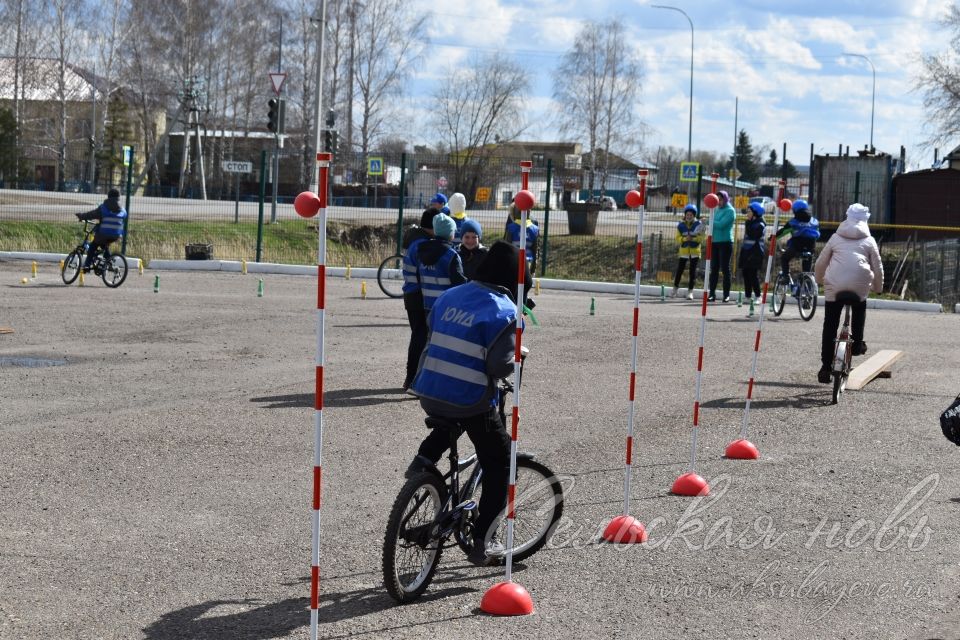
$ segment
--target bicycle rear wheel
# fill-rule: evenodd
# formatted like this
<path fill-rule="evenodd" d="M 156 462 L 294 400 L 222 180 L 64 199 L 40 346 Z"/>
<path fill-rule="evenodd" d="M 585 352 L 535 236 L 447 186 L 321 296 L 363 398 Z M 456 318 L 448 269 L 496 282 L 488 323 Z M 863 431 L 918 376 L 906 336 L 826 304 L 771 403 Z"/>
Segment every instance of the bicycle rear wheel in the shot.
<path fill-rule="evenodd" d="M 384 540 L 382 566 L 385 587 L 390 596 L 398 603 L 406 603 L 417 599 L 429 586 L 440 560 L 443 541 L 433 537 L 434 521 L 443 508 L 446 498 L 446 488 L 441 479 L 432 473 L 423 472 L 413 477 L 404 484 L 394 503 L 389 516 Z"/>
<path fill-rule="evenodd" d="M 777 277 L 773 291 L 773 312 L 775 316 L 779 316 L 782 314 L 785 304 L 786 298 L 789 294 L 789 281 L 781 275 Z"/>
<path fill-rule="evenodd" d="M 403 294 L 402 288 L 403 284 L 403 255 L 397 254 L 385 259 L 380 265 L 377 272 L 377 281 L 380 288 L 387 296 L 394 298 L 400 298 Z"/>
<path fill-rule="evenodd" d="M 84 257 L 84 253 L 82 249 L 77 248 L 68 254 L 63 263 L 61 274 L 63 282 L 68 285 L 73 283 L 77 278 L 82 267 Z"/>
<path fill-rule="evenodd" d="M 814 315 L 817 307 L 818 297 L 818 286 L 812 277 L 808 274 L 803 274 L 800 279 L 797 297 L 800 315 L 804 321 L 809 321 Z"/>
<path fill-rule="evenodd" d="M 128 265 L 125 257 L 120 254 L 111 254 L 108 259 L 105 259 L 103 264 L 102 279 L 104 283 L 107 287 L 114 288 L 118 287 L 124 282 L 128 272 Z"/>
<path fill-rule="evenodd" d="M 563 508 L 563 492 L 561 482 L 548 467 L 532 459 L 518 457 L 515 496 L 515 506 L 513 552 L 513 561 L 521 561 L 531 556 L 543 547 L 549 539 L 555 524 L 562 518 Z M 507 520 L 505 511 L 499 523 L 498 531 L 505 544 Z M 478 501 L 481 491 L 479 485 L 471 498 Z M 469 545 L 473 541 L 466 538 L 464 542 Z"/>

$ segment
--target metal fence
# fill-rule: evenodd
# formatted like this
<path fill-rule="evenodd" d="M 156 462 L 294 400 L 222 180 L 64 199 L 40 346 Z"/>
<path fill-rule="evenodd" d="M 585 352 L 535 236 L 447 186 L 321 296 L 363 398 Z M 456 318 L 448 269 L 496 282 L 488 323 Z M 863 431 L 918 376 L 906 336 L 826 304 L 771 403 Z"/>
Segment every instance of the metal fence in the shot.
<path fill-rule="evenodd" d="M 302 189 L 302 157 L 281 155 L 277 201 L 273 200 L 269 157 L 255 159 L 252 174 L 222 174 L 206 183 L 208 200 L 147 194 L 177 193 L 172 184 L 134 192 L 114 177 L 91 194 L 80 189 L 53 190 L 27 182 L 20 189 L 0 188 L 0 250 L 67 252 L 80 228 L 72 214 L 97 207 L 110 185 L 122 188 L 130 215 L 126 253 L 146 259 L 184 257 L 186 244 L 213 244 L 215 258 L 223 259 L 310 264 L 315 260 L 317 231 L 315 220 L 303 220 L 293 211 L 292 200 Z M 418 223 L 423 208 L 435 192 L 463 192 L 468 202 L 466 214 L 481 224 L 486 245 L 502 237 L 511 200 L 521 185 L 519 157 L 454 160 L 450 154 L 384 154 L 347 157 L 334 161 L 331 206 L 328 210 L 328 265 L 374 266 L 396 251 L 403 227 Z M 531 216 L 541 230 L 538 276 L 628 283 L 632 281 L 638 215 L 624 206 L 626 192 L 636 186 L 636 165 L 613 163 L 603 175 L 560 155 L 538 158 L 528 180 L 538 203 Z M 960 240 L 883 242 L 887 231 L 876 225 L 891 295 L 952 304 L 960 299 Z M 684 181 L 678 167 L 651 168 L 644 226 L 644 280 L 671 286 L 677 261 L 676 225 L 686 202 L 698 203 L 713 187 L 710 176 Z M 738 209 L 745 207 L 751 197 L 775 197 L 775 177 L 756 185 L 720 179 L 716 188 L 729 191 Z M 806 175 L 787 181 L 788 196 L 811 197 Z M 844 201 L 870 186 L 868 181 L 855 176 L 836 189 L 853 189 Z M 601 203 L 579 203 L 602 195 L 611 197 L 617 208 Z M 742 222 L 737 225 L 737 238 L 742 237 Z"/>

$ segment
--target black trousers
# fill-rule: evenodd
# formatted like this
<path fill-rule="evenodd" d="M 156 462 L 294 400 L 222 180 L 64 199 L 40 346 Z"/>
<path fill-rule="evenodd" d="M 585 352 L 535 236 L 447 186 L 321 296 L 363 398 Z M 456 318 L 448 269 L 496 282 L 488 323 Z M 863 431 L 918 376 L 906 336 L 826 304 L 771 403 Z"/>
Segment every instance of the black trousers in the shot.
<path fill-rule="evenodd" d="M 477 532 L 487 540 L 496 533 L 496 523 L 506 504 L 509 476 L 510 448 L 511 441 L 496 409 L 492 407 L 488 413 L 466 418 L 456 419 L 459 428 L 456 434 L 457 438 L 465 431 L 473 444 L 478 457 L 478 463 L 483 470 L 481 485 L 482 489 L 475 526 Z M 418 453 L 436 463 L 450 446 L 450 432 L 445 429 L 432 429 L 420 445 Z"/>
<path fill-rule="evenodd" d="M 678 288 L 687 263 L 689 262 L 689 268 L 688 289 L 693 290 L 695 283 L 699 257 L 679 257 L 677 268 L 674 280 L 674 288 Z"/>
<path fill-rule="evenodd" d="M 710 296 L 715 297 L 720 271 L 723 271 L 723 298 L 729 297 L 731 286 L 730 262 L 732 253 L 732 242 L 714 242 L 712 245 L 711 268 L 709 283 L 709 292 Z"/>
<path fill-rule="evenodd" d="M 824 309 L 824 320 L 822 334 L 821 357 L 822 364 L 827 367 L 831 366 L 833 358 L 835 341 L 841 320 L 844 304 L 837 301 L 826 301 Z M 866 300 L 852 304 L 851 337 L 856 342 L 862 342 L 864 334 L 866 310 Z"/>
<path fill-rule="evenodd" d="M 808 238 L 793 238 L 790 246 L 785 249 L 781 256 L 781 273 L 789 274 L 791 261 L 805 251 L 813 252 L 815 248 L 815 240 Z M 804 259 L 802 263 L 802 270 L 809 273 L 811 269 L 812 258 L 808 259 Z"/>
<path fill-rule="evenodd" d="M 110 244 L 117 240 L 117 237 L 109 236 L 104 236 L 100 234 L 96 234 L 92 241 L 90 242 L 84 262 L 84 267 L 90 267 L 97 252 L 101 248 L 103 249 L 106 256 L 109 256 L 109 248 Z"/>
<path fill-rule="evenodd" d="M 745 293 L 747 298 L 755 297 L 759 298 L 761 294 L 761 287 L 759 277 L 758 269 L 754 267 L 743 267 L 742 271 Z"/>
<path fill-rule="evenodd" d="M 411 333 L 407 356 L 405 380 L 405 384 L 409 386 L 416 374 L 418 368 L 420 357 L 426 345 L 428 336 L 427 315 L 423 305 L 422 293 L 418 292 L 403 295 L 404 305 L 408 317 Z"/>

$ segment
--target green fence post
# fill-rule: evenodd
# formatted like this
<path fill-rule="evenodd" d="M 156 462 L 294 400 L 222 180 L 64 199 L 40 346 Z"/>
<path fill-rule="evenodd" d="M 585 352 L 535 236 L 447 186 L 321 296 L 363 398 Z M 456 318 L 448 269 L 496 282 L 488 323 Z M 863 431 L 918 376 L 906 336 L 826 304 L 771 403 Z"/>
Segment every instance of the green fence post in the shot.
<path fill-rule="evenodd" d="M 860 202 L 860 184 L 861 174 L 858 170 L 855 174 L 854 195 L 854 202 Z"/>
<path fill-rule="evenodd" d="M 540 272 L 541 278 L 545 276 L 547 261 L 550 205 L 550 199 L 552 191 L 552 159 L 547 159 L 546 188 L 547 197 L 546 198 L 544 218 L 543 239 L 543 249 L 541 259 L 541 267 Z"/>
<path fill-rule="evenodd" d="M 401 154 L 401 171 L 399 187 L 399 201 L 396 236 L 397 240 L 396 249 L 396 253 L 399 254 L 402 252 L 402 232 L 405 192 L 406 152 Z"/>
<path fill-rule="evenodd" d="M 698 208 L 698 212 L 702 204 L 702 191 L 703 169 L 703 165 L 701 162 L 698 166 L 697 177 L 696 202 L 692 204 L 695 204 Z"/>
<path fill-rule="evenodd" d="M 266 158 L 267 154 L 266 150 L 261 150 L 260 176 L 258 214 L 257 242 L 256 247 L 256 262 L 260 262 L 262 252 L 263 230 L 264 207 L 266 176 Z"/>
<path fill-rule="evenodd" d="M 128 215 L 123 219 L 124 233 L 121 245 L 121 253 L 125 255 L 126 253 L 127 242 L 129 223 L 131 195 L 132 181 L 132 175 L 135 153 L 135 149 L 132 145 L 130 148 L 129 162 L 127 166 L 126 186 L 125 209 Z"/>

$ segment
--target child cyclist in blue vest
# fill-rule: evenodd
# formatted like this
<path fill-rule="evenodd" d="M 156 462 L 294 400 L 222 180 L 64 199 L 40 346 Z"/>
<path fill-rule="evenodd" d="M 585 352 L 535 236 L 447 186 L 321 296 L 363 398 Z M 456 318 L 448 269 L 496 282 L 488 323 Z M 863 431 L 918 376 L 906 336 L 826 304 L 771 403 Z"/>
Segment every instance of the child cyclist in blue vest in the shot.
<path fill-rule="evenodd" d="M 437 299 L 428 318 L 430 333 L 412 389 L 427 415 L 445 418 L 456 423 L 460 435 L 465 431 L 473 444 L 483 471 L 482 489 L 474 531 L 474 547 L 467 557 L 471 562 L 481 566 L 491 564 L 504 554 L 504 546 L 494 540 L 499 516 L 506 504 L 511 440 L 499 415 L 497 381 L 513 372 L 515 347 L 517 269 L 520 256 L 516 248 L 505 242 L 497 241 L 477 268 L 474 281 L 448 290 Z M 421 444 L 416 457 L 407 470 L 407 477 L 435 465 L 449 445 L 449 432 L 434 429 Z"/>
<path fill-rule="evenodd" d="M 94 228 L 94 237 L 89 246 L 87 255 L 84 262 L 83 271 L 89 272 L 97 252 L 101 247 L 107 256 L 109 253 L 109 244 L 124 236 L 124 220 L 128 215 L 119 202 L 120 194 L 117 189 L 110 189 L 107 197 L 101 205 L 95 209 L 85 213 L 77 213 L 76 217 L 82 221 L 97 220 L 98 224 Z"/>
<path fill-rule="evenodd" d="M 536 273 L 537 244 L 539 233 L 539 227 L 530 219 L 528 214 L 526 230 L 525 245 L 526 259 L 532 273 Z M 511 205 L 511 212 L 506 224 L 504 239 L 510 242 L 520 250 L 521 214 L 515 205 Z"/>
<path fill-rule="evenodd" d="M 755 202 L 749 205 L 747 209 L 747 218 L 744 225 L 744 238 L 741 245 L 737 265 L 741 268 L 747 304 L 755 297 L 759 299 L 761 293 L 759 271 L 763 266 L 766 253 L 764 239 L 765 233 L 764 208 L 762 204 Z"/>
<path fill-rule="evenodd" d="M 805 252 L 813 253 L 816 241 L 820 236 L 819 221 L 813 217 L 807 202 L 803 200 L 796 200 L 793 205 L 793 212 L 794 216 L 777 234 L 778 238 L 788 235 L 792 236 L 787 240 L 786 247 L 781 256 L 781 270 L 784 275 L 789 276 L 791 260 Z M 803 261 L 802 268 L 803 272 L 810 272 L 812 259 L 808 258 Z"/>

